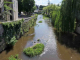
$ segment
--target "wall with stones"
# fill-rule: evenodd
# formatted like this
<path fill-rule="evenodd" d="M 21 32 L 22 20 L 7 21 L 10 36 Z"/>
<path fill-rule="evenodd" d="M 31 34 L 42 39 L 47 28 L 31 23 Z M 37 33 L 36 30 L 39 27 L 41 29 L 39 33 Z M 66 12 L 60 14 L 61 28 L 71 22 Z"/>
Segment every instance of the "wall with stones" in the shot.
<path fill-rule="evenodd" d="M 7 45 L 7 41 L 9 42 L 11 40 L 11 38 L 13 38 L 13 36 L 16 36 L 17 41 L 21 36 L 29 31 L 29 29 L 33 26 L 34 26 L 34 24 L 36 23 L 36 20 L 37 20 L 37 16 L 32 17 L 32 19 L 31 18 L 27 20 L 24 20 L 25 21 L 20 23 L 20 22 L 17 21 L 12 21 L 12 22 L 4 22 L 4 23 L 0 24 L 0 52 L 3 51 L 7 46 L 11 46 L 11 45 Z M 19 26 L 19 29 L 18 30 L 16 30 L 16 28 L 14 28 Z M 15 25 L 16 24 L 16 22 L 18 22 L 17 25 Z M 8 39 L 6 37 L 10 37 Z M 18 25 L 18 23 L 19 23 L 20 25 Z M 18 31 L 18 33 L 16 31 Z M 14 33 L 16 33 L 15 35 Z M 13 26 L 14 23 L 14 26 Z M 23 34 L 22 34 L 23 31 Z M 11 36 L 11 35 L 13 35 Z M 6 40 L 8 40 L 6 41 Z M 6 24 L 5 24 L 6 23 Z M 12 24 L 12 25 L 11 24 Z M 10 25 L 10 26 L 9 25 Z M 12 33 L 13 33 L 13 34 Z M 9 40 L 10 39 L 10 40 Z"/>
<path fill-rule="evenodd" d="M 6 48 L 6 45 L 3 37 L 2 39 L 1 37 L 3 34 L 4 30 L 2 24 L 0 24 L 0 52 Z"/>

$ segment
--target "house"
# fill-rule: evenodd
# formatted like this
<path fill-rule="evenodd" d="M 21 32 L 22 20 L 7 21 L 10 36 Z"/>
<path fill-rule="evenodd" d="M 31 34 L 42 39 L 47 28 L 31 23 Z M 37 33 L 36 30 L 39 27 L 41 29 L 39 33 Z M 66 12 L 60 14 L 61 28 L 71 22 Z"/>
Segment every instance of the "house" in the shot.
<path fill-rule="evenodd" d="M 0 19 L 2 19 L 2 15 L 1 15 L 4 10 L 3 5 L 3 0 L 0 0 Z"/>
<path fill-rule="evenodd" d="M 14 20 L 18 20 L 18 0 L 6 0 L 13 3 L 11 4 L 6 5 L 10 7 L 14 10 L 10 10 L 11 15 L 6 16 L 9 18 L 7 20 L 9 21 Z M 0 0 L 0 20 L 4 17 L 1 15 L 4 11 L 4 5 L 3 1 L 5 0 Z"/>

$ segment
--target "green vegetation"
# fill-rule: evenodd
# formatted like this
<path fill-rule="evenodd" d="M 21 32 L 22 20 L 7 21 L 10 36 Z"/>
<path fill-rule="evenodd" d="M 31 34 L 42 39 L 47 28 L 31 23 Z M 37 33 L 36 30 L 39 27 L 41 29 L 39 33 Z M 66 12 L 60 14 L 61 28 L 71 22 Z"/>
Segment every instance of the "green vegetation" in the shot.
<path fill-rule="evenodd" d="M 31 57 L 39 55 L 43 52 L 44 48 L 44 45 L 40 43 L 41 44 L 36 44 L 35 46 L 24 49 L 24 51 L 23 51 L 27 56 Z"/>
<path fill-rule="evenodd" d="M 56 29 L 57 31 L 61 31 L 59 29 L 61 22 L 60 21 L 60 17 L 59 19 L 60 15 L 60 10 L 61 6 L 51 4 L 51 5 L 48 6 L 43 8 L 43 15 L 47 17 L 50 17 L 51 19 L 51 21 L 53 25 Z"/>
<path fill-rule="evenodd" d="M 15 44 L 17 41 L 15 36 L 11 38 L 10 42 L 7 43 L 11 45 L 13 45 L 11 46 L 15 45 Z"/>
<path fill-rule="evenodd" d="M 8 19 L 8 15 L 10 15 L 12 14 L 8 11 L 13 10 L 10 6 L 9 8 L 9 4 L 11 4 L 13 3 L 5 0 L 4 1 L 4 7 L 5 9 L 3 13 L 2 12 L 2 16 L 4 16 L 3 20 L 7 21 Z"/>
<path fill-rule="evenodd" d="M 43 15 L 50 17 L 52 21 L 53 26 L 56 28 L 57 32 L 61 31 L 59 32 L 69 33 L 74 32 L 76 28 L 76 23 L 75 22 L 80 19 L 79 15 L 80 16 L 79 11 L 80 13 L 80 11 L 79 7 L 80 9 L 80 1 L 78 0 L 77 1 L 73 0 L 63 0 L 60 6 L 58 5 L 54 5 L 52 4 L 48 6 L 43 8 Z M 78 3 L 78 4 L 77 5 L 77 3 Z"/>
<path fill-rule="evenodd" d="M 40 5 L 39 10 L 43 10 L 44 6 L 45 7 L 47 6 Z"/>
<path fill-rule="evenodd" d="M 43 16 L 44 21 L 45 19 L 49 19 L 49 17 Z"/>
<path fill-rule="evenodd" d="M 18 0 L 18 10 L 20 14 L 22 10 L 23 11 L 27 13 L 33 12 L 36 8 L 35 3 L 35 1 L 33 0 Z"/>
<path fill-rule="evenodd" d="M 22 60 L 18 58 L 18 54 L 14 55 L 16 56 L 11 56 L 7 59 L 12 60 Z"/>
<path fill-rule="evenodd" d="M 36 22 L 35 22 L 37 18 L 37 15 L 35 15 L 33 19 L 32 17 L 32 20 L 27 21 L 29 22 L 24 22 L 24 20 L 23 19 L 18 21 L 9 22 L 1 23 L 4 29 L 4 32 L 2 36 L 1 37 L 2 39 L 3 37 L 7 46 L 8 48 L 8 46 L 12 47 L 23 34 L 28 32 L 29 30 Z M 24 24 L 23 25 L 23 23 L 24 23 Z"/>
<path fill-rule="evenodd" d="M 37 22 L 40 23 L 42 23 L 42 21 Z"/>
<path fill-rule="evenodd" d="M 61 27 L 59 28 L 61 28 L 63 32 L 74 32 L 76 24 L 75 23 L 77 19 L 78 19 L 80 18 L 76 18 L 79 16 L 77 12 L 79 12 L 80 10 L 79 11 L 80 6 L 79 8 L 80 5 L 80 1 L 78 0 L 74 1 L 76 0 L 63 0 L 61 6 L 60 13 Z M 79 4 L 77 4 L 78 2 Z M 66 9 L 67 9 L 67 10 L 66 11 Z"/>
<path fill-rule="evenodd" d="M 2 23 L 4 30 L 3 36 L 1 36 L 5 38 L 4 39 L 7 45 L 12 46 L 14 45 L 17 40 L 15 40 L 19 38 L 19 35 L 20 37 L 23 33 L 23 30 L 20 28 L 22 28 L 22 24 L 24 20 L 22 19 L 23 20 L 12 22 L 8 22 Z"/>

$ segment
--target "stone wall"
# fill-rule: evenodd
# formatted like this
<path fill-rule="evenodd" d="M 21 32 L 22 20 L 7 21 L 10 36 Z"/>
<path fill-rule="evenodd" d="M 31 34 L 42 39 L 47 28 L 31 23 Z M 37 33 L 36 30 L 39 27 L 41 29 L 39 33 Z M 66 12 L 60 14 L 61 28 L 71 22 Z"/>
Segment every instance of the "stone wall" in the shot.
<path fill-rule="evenodd" d="M 2 36 L 4 30 L 2 25 L 0 23 L 0 36 Z"/>
<path fill-rule="evenodd" d="M 4 38 L 8 35 L 4 34 L 9 31 L 10 28 L 7 29 L 6 25 L 5 28 L 6 30 L 4 30 L 4 28 L 3 29 L 4 25 L 0 24 L 0 52 L 3 51 L 7 46 L 6 45 L 7 42 L 6 41 L 7 39 Z M 22 30 L 21 31 L 23 31 L 23 34 L 28 32 L 29 30 L 34 24 L 36 22 L 37 18 L 36 18 L 37 16 L 36 17 L 35 16 L 27 20 L 24 20 L 24 22 L 22 23 L 22 27 L 20 29 L 22 28 Z M 22 35 L 20 35 L 20 34 L 18 35 L 18 34 L 16 34 L 18 37 L 19 35 L 22 36 Z M 13 38 L 9 36 L 10 39 Z M 6 22 L 3 22 L 3 23 L 6 23 Z M 10 32 L 11 34 L 10 35 L 13 33 Z M 6 36 L 3 36 L 3 35 L 6 35 Z M 15 22 L 17 22 L 16 20 Z M 11 21 L 14 22 L 14 21 Z M 10 23 L 10 22 L 7 22 Z M 19 39 L 20 37 L 18 38 Z M 14 26 L 13 26 L 14 27 Z M 12 31 L 13 31 L 13 30 Z M 5 33 L 4 32 L 5 32 Z M 9 34 L 8 34 L 9 35 Z M 10 41 L 10 40 L 9 40 Z"/>
<path fill-rule="evenodd" d="M 77 23 L 76 27 L 76 31 L 79 35 L 80 33 L 80 25 L 79 27 L 80 23 Z"/>
<path fill-rule="evenodd" d="M 5 43 L 4 38 L 2 38 L 0 37 L 0 52 L 6 48 L 6 44 Z M 3 34 L 4 30 L 2 25 L 0 23 L 0 36 L 4 35 Z"/>

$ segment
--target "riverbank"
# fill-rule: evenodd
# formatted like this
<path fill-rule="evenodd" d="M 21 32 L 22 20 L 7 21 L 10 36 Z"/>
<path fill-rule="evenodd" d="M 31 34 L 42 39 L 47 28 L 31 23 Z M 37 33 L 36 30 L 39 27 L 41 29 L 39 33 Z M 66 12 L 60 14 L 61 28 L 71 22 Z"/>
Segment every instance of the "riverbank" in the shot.
<path fill-rule="evenodd" d="M 15 21 L 3 22 L 0 24 L 0 52 L 3 51 L 7 46 L 7 48 L 11 47 L 17 42 L 19 38 L 29 31 L 30 28 L 35 25 L 35 23 L 37 19 L 37 15 L 34 16 L 29 19 L 25 20 L 23 19 Z"/>

